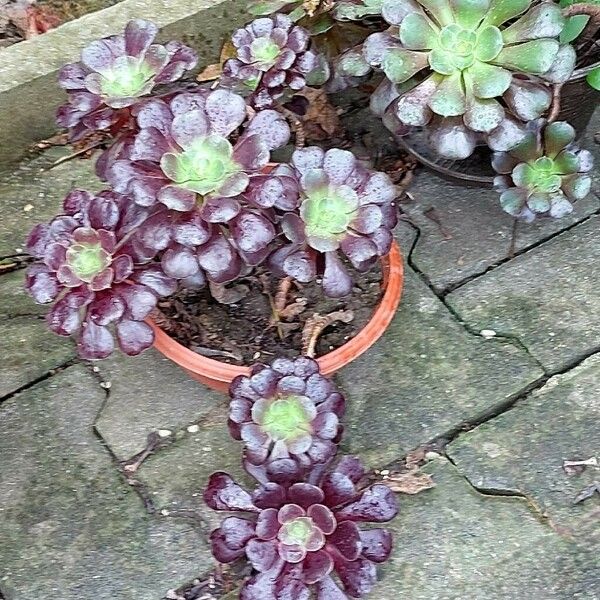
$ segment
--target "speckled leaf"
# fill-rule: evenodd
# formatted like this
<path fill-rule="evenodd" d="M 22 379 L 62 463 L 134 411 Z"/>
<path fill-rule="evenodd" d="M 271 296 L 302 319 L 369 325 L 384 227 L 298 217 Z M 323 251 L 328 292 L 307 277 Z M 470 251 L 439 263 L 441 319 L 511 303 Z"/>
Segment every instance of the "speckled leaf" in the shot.
<path fill-rule="evenodd" d="M 390 80 L 395 83 L 401 83 L 408 80 L 427 66 L 428 62 L 427 53 L 416 52 L 399 48 L 394 48 L 386 53 L 382 63 L 382 67 L 385 73 Z"/>
<path fill-rule="evenodd" d="M 473 91 L 474 95 L 480 98 L 494 98 L 502 95 L 508 88 L 512 79 L 512 74 L 507 70 L 497 66 L 477 61 L 465 73 L 465 77 Z"/>
<path fill-rule="evenodd" d="M 502 34 L 505 44 L 512 44 L 523 41 L 544 38 L 553 38 L 558 36 L 561 32 L 563 28 L 565 20 L 559 6 L 552 2 L 543 2 L 531 8 L 528 12 L 507 28 L 503 30 Z"/>
<path fill-rule="evenodd" d="M 466 29 L 474 29 L 478 26 L 489 9 L 489 0 L 452 0 L 451 4 L 455 17 L 455 21 Z"/>
<path fill-rule="evenodd" d="M 481 30 L 478 35 L 477 44 L 475 51 L 475 57 L 484 62 L 493 60 L 500 52 L 503 46 L 502 35 L 500 31 L 497 27 L 490 26 Z"/>
<path fill-rule="evenodd" d="M 548 71 L 544 73 L 544 79 L 552 83 L 563 83 L 569 80 L 575 68 L 577 59 L 577 54 L 574 48 L 569 45 L 564 45 L 560 47 L 552 65 Z"/>
<path fill-rule="evenodd" d="M 493 63 L 518 71 L 534 74 L 542 74 L 549 70 L 554 61 L 559 49 L 559 44 L 556 40 L 548 39 L 537 39 L 512 46 L 505 47 L 495 59 Z"/>
<path fill-rule="evenodd" d="M 544 140 L 545 154 L 551 158 L 555 158 L 563 148 L 575 140 L 576 136 L 576 131 L 569 123 L 562 121 L 557 121 L 547 125 L 544 130 Z"/>
<path fill-rule="evenodd" d="M 414 13 L 407 16 L 402 23 L 399 31 L 400 39 L 405 47 L 412 50 L 416 50 L 429 49 L 433 48 L 436 42 L 438 33 L 429 18 L 422 14 L 418 13 Z"/>
<path fill-rule="evenodd" d="M 419 0 L 419 2 L 434 18 L 437 23 L 441 26 L 449 25 L 454 22 L 454 15 L 449 0 Z"/>
<path fill-rule="evenodd" d="M 436 120 L 430 128 L 430 133 L 429 140 L 434 149 L 442 156 L 451 159 L 457 160 L 464 159 L 471 155 L 475 147 L 477 138 L 475 133 L 468 129 L 464 124 L 461 118 L 447 118 Z"/>
<path fill-rule="evenodd" d="M 500 104 L 494 99 L 480 99 L 469 95 L 467 98 L 467 108 L 464 117 L 465 124 L 471 129 L 475 131 L 489 133 L 498 126 L 504 117 L 504 110 Z"/>
<path fill-rule="evenodd" d="M 509 88 L 505 93 L 503 97 L 508 106 L 516 116 L 525 121 L 530 121 L 538 118 L 549 108 L 552 96 L 549 88 L 539 84 L 529 81 L 514 79 Z"/>
<path fill-rule="evenodd" d="M 498 26 L 525 12 L 531 4 L 531 0 L 491 0 L 490 9 L 483 22 L 486 24 L 491 25 Z"/>
<path fill-rule="evenodd" d="M 429 100 L 429 106 L 435 113 L 445 117 L 456 116 L 463 114 L 466 108 L 466 104 L 465 91 L 463 87 L 462 72 L 456 72 L 456 73 L 443 79 Z"/>
<path fill-rule="evenodd" d="M 422 126 L 427 124 L 431 118 L 432 112 L 428 104 L 431 97 L 437 88 L 442 77 L 438 74 L 434 74 L 422 82 L 412 90 L 403 94 L 396 103 L 395 108 L 395 112 L 398 118 L 405 124 L 415 126 Z"/>
<path fill-rule="evenodd" d="M 567 19 L 564 27 L 559 37 L 559 41 L 564 44 L 572 42 L 580 35 L 587 24 L 590 17 L 587 15 L 575 15 L 568 18 Z"/>

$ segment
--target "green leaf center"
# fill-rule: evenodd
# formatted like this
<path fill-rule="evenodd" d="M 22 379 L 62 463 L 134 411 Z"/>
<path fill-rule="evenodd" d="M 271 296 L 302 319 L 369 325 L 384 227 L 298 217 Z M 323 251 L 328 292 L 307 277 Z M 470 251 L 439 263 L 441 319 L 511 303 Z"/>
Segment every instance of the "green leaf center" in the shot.
<path fill-rule="evenodd" d="M 299 517 L 282 526 L 278 535 L 280 541 L 287 545 L 297 545 L 303 547 L 307 544 L 315 526 L 311 518 L 307 517 Z"/>
<path fill-rule="evenodd" d="M 287 396 L 278 399 L 268 406 L 265 412 L 263 419 L 262 428 L 275 440 L 290 441 L 306 434 L 310 434 L 312 431 L 308 415 L 299 398 L 294 396 Z"/>
<path fill-rule="evenodd" d="M 106 96 L 111 98 L 124 97 L 136 97 L 144 93 L 147 82 L 156 74 L 149 64 L 143 61 L 136 60 L 131 57 L 126 57 L 127 60 L 114 64 L 110 69 L 102 73 L 101 86 L 102 93 Z"/>
<path fill-rule="evenodd" d="M 182 187 L 189 190 L 194 191 L 202 195 L 217 191 L 232 174 L 241 171 L 241 167 L 232 159 L 233 147 L 227 139 L 219 136 L 209 136 L 199 140 L 181 153 L 166 153 L 161 160 L 161 166 L 165 175 Z"/>
<path fill-rule="evenodd" d="M 99 243 L 95 244 L 76 243 L 72 245 L 67 249 L 66 256 L 66 262 L 78 278 L 83 281 L 89 283 L 95 276 L 101 272 L 111 264 L 111 256 L 103 249 Z"/>
<path fill-rule="evenodd" d="M 305 223 L 306 232 L 308 236 L 320 237 L 330 239 L 336 238 L 347 231 L 351 222 L 356 217 L 357 207 L 353 202 L 354 198 L 348 197 L 337 189 L 326 189 L 313 192 L 304 202 L 301 209 L 301 215 Z"/>
<path fill-rule="evenodd" d="M 561 187 L 562 179 L 558 173 L 554 162 L 551 158 L 544 156 L 532 162 L 528 163 L 529 168 L 527 173 L 528 187 L 533 191 L 544 193 L 552 193 L 558 191 Z"/>
<path fill-rule="evenodd" d="M 250 48 L 255 65 L 264 69 L 270 68 L 276 61 L 281 51 L 280 47 L 268 37 L 259 37 L 252 41 Z"/>

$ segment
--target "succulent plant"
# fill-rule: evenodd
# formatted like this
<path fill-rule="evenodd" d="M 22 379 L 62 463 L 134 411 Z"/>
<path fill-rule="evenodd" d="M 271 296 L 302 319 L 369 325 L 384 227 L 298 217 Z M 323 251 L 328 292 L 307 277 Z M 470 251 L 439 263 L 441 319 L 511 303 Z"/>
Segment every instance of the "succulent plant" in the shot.
<path fill-rule="evenodd" d="M 288 598 L 292 600 L 303 600 L 310 597 L 312 587 L 316 600 L 340 600 L 365 597 L 376 582 L 376 564 L 387 561 L 392 549 L 392 538 L 390 532 L 382 528 L 361 529 L 358 524 L 366 522 L 383 523 L 394 518 L 398 511 L 395 496 L 387 486 L 378 484 L 360 491 L 356 486 L 365 474 L 360 461 L 354 457 L 343 457 L 336 466 L 320 474 L 315 473 L 308 480 L 285 486 L 272 481 L 264 483 L 251 494 L 238 485 L 228 474 L 221 472 L 213 474 L 204 493 L 204 499 L 208 506 L 219 511 L 238 511 L 250 514 L 249 518 L 227 517 L 210 536 L 213 554 L 218 561 L 228 563 L 245 556 L 257 573 L 245 583 L 240 594 L 241 600 L 263 600 L 267 598 Z M 336 572 L 345 591 L 340 589 L 332 576 Z"/>
<path fill-rule="evenodd" d="M 278 358 L 269 366 L 253 365 L 250 376 L 238 376 L 230 386 L 230 407 L 229 426 L 233 438 L 245 441 L 245 467 L 258 478 L 263 473 L 273 480 L 296 478 L 312 465 L 324 463 L 335 455 L 337 440 L 341 430 L 339 422 L 345 411 L 344 397 L 338 392 L 332 382 L 320 374 L 318 363 L 306 356 L 294 359 Z"/>
<path fill-rule="evenodd" d="M 176 41 L 170 41 L 165 46 L 153 43 L 159 28 L 151 22 L 136 18 L 127 24 L 124 33 L 93 42 L 82 51 L 80 62 L 68 64 L 59 72 L 59 84 L 68 92 L 68 103 L 60 107 L 57 116 L 58 124 L 70 129 L 72 139 L 80 139 L 87 131 L 102 130 L 121 125 L 130 115 L 128 109 L 150 94 L 157 85 L 172 83 L 181 77 L 185 71 L 194 67 L 198 58 L 192 49 Z"/>
<path fill-rule="evenodd" d="M 508 214 L 532 222 L 537 215 L 548 215 L 557 219 L 573 211 L 572 203 L 585 197 L 590 192 L 591 180 L 589 173 L 593 168 L 593 158 L 589 151 L 580 149 L 575 145 L 576 133 L 573 127 L 565 122 L 555 122 L 547 124 L 542 120 L 532 123 L 531 129 L 524 140 L 508 152 L 494 154 L 492 165 L 500 175 L 495 178 L 495 188 L 501 192 L 500 198 L 501 206 Z"/>
<path fill-rule="evenodd" d="M 147 102 L 138 112 L 137 121 L 140 130 L 128 151 L 128 158 L 117 159 L 107 170 L 109 182 L 119 193 L 129 193 L 140 206 L 150 206 L 159 202 L 174 210 L 187 211 L 197 207 L 207 222 L 227 222 L 239 213 L 241 207 L 236 199 L 248 186 L 250 175 L 261 172 L 268 163 L 271 150 L 286 143 L 289 137 L 289 129 L 283 118 L 275 111 L 262 111 L 246 123 L 246 105 L 242 97 L 227 90 L 219 89 L 212 91 L 203 90 L 178 94 L 168 102 L 158 99 Z M 228 138 L 244 122 L 245 130 L 234 145 Z"/>
<path fill-rule="evenodd" d="M 35 226 L 27 240 L 27 251 L 39 260 L 28 268 L 25 287 L 37 303 L 55 302 L 46 319 L 51 330 L 60 335 L 67 336 L 77 333 L 79 354 L 88 359 L 104 358 L 114 350 L 114 341 L 108 325 L 114 325 L 119 346 L 124 353 L 132 355 L 138 354 L 152 344 L 154 338 L 152 329 L 143 321 L 154 307 L 159 296 L 174 293 L 175 281 L 165 275 L 158 265 L 144 264 L 148 260 L 139 254 L 130 242 L 136 227 L 146 215 L 127 198 L 110 192 L 103 192 L 96 196 L 76 189 L 64 199 L 63 214 L 56 217 L 49 223 Z"/>
<path fill-rule="evenodd" d="M 291 168 L 285 165 L 274 170 L 272 174 L 295 179 L 299 189 L 298 209 L 285 213 L 282 220 L 282 229 L 289 242 L 274 252 L 269 262 L 276 272 L 291 276 L 301 282 L 313 281 L 320 269 L 320 255 L 324 264 L 322 281 L 324 293 L 336 297 L 347 295 L 352 290 L 352 281 L 338 254 L 340 250 L 358 271 L 368 270 L 382 256 L 388 253 L 392 242 L 391 230 L 397 223 L 397 211 L 394 201 L 397 195 L 396 188 L 386 174 L 369 170 L 361 165 L 350 151 L 335 149 L 325 152 L 316 146 L 294 151 Z M 261 197 L 261 189 L 255 195 Z"/>
<path fill-rule="evenodd" d="M 555 83 L 567 80 L 575 66 L 575 51 L 568 45 L 561 46 L 558 39 L 565 22 L 559 5 L 545 1 L 532 5 L 531 0 L 442 0 L 438 3 L 427 0 L 383 0 L 382 15 L 391 26 L 388 31 L 373 34 L 364 42 L 363 53 L 369 65 L 381 67 L 387 78 L 373 97 L 372 108 L 393 128 L 393 121 L 416 126 L 429 125 L 430 140 L 437 152 L 449 158 L 465 158 L 470 155 L 478 142 L 483 139 L 495 150 L 506 150 L 525 134 L 517 120 L 527 121 L 540 117 L 551 103 L 551 93 L 544 81 Z"/>
<path fill-rule="evenodd" d="M 272 107 L 275 99 L 280 98 L 288 90 L 301 90 L 306 84 L 306 76 L 319 65 L 317 55 L 309 49 L 310 35 L 306 29 L 297 25 L 286 15 L 279 14 L 272 17 L 259 18 L 233 33 L 232 42 L 236 49 L 236 57 L 227 60 L 223 66 L 223 74 L 219 83 L 226 87 L 232 87 L 241 93 L 249 92 L 248 102 L 257 109 Z"/>

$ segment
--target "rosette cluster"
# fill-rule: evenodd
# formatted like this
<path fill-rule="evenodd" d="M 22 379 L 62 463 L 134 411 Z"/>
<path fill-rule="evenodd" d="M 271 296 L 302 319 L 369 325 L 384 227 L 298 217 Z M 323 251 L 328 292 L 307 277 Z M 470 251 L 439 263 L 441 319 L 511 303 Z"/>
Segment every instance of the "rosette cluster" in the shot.
<path fill-rule="evenodd" d="M 294 360 L 281 358 L 274 360 L 271 366 L 257 365 L 253 367 L 250 376 L 239 376 L 232 383 L 230 389 L 231 398 L 229 424 L 232 437 L 245 442 L 244 462 L 247 470 L 253 472 L 256 478 L 268 476 L 276 480 L 288 481 L 298 477 L 314 464 L 323 464 L 334 456 L 341 431 L 340 420 L 345 411 L 345 400 L 330 380 L 321 375 L 317 362 L 304 356 Z"/>
<path fill-rule="evenodd" d="M 493 150 L 507 150 L 524 136 L 523 122 L 539 118 L 551 103 L 550 83 L 565 82 L 575 67 L 575 51 L 570 45 L 561 45 L 558 39 L 565 23 L 560 7 L 552 2 L 533 3 L 529 0 L 445 0 L 433 3 L 423 0 L 384 0 L 381 13 L 390 26 L 387 31 L 373 34 L 363 44 L 363 54 L 367 63 L 382 70 L 387 77 L 372 97 L 372 107 L 393 131 L 399 124 L 411 126 L 427 126 L 431 144 L 441 156 L 462 160 L 470 155 L 478 142 L 485 141 Z"/>
<path fill-rule="evenodd" d="M 352 280 L 344 263 L 345 258 L 357 271 L 365 271 L 372 267 L 378 259 L 388 253 L 393 239 L 392 230 L 397 223 L 396 188 L 387 174 L 369 170 L 361 164 L 351 152 L 337 149 L 325 151 L 317 147 L 309 147 L 294 152 L 290 166 L 282 166 L 273 173 L 297 182 L 299 196 L 297 209 L 283 214 L 282 229 L 288 242 L 271 255 L 270 263 L 275 270 L 302 282 L 312 281 L 318 274 L 322 274 L 323 291 L 330 296 L 339 298 L 352 292 Z"/>
<path fill-rule="evenodd" d="M 589 193 L 591 185 L 591 172 L 594 165 L 593 157 L 589 151 L 580 149 L 575 142 L 576 133 L 573 127 L 565 122 L 555 122 L 548 124 L 541 120 L 533 123 L 524 140 L 508 152 L 495 153 L 491 164 L 499 175 L 494 180 L 495 187 L 500 193 L 500 202 L 503 209 L 511 215 L 530 222 L 537 216 L 547 216 L 559 218 L 573 212 L 573 202 L 584 198 Z"/>
<path fill-rule="evenodd" d="M 298 91 L 306 85 L 306 76 L 319 65 L 318 56 L 310 48 L 310 33 L 305 28 L 295 25 L 287 15 L 277 14 L 271 17 L 265 17 L 256 19 L 246 26 L 237 30 L 232 37 L 232 42 L 236 50 L 236 56 L 224 62 L 221 85 L 234 88 L 242 93 L 247 92 L 249 104 L 258 109 L 272 107 L 275 100 L 282 97 L 286 91 Z"/>
<path fill-rule="evenodd" d="M 389 558 L 392 548 L 392 534 L 384 528 L 361 528 L 362 523 L 382 523 L 392 520 L 397 514 L 396 500 L 388 487 L 380 484 L 358 491 L 357 484 L 364 472 L 359 460 L 354 457 L 344 457 L 314 483 L 300 482 L 287 486 L 268 481 L 250 494 L 227 474 L 219 472 L 212 475 L 204 495 L 207 505 L 216 510 L 249 513 L 247 518 L 228 516 L 211 535 L 212 552 L 218 562 L 229 563 L 245 557 L 256 572 L 245 584 L 240 593 L 240 600 L 259 600 L 278 598 L 301 600 L 309 598 L 311 588 L 318 600 L 342 600 L 365 597 L 376 584 L 376 566 Z M 334 574 L 340 579 L 342 589 L 336 584 Z"/>
<path fill-rule="evenodd" d="M 26 289 L 38 303 L 54 303 L 47 316 L 49 329 L 62 336 L 76 335 L 80 356 L 90 359 L 106 358 L 114 349 L 113 327 L 120 350 L 130 355 L 138 354 L 153 344 L 153 330 L 144 321 L 156 304 L 158 297 L 174 293 L 176 282 L 165 274 L 158 264 L 148 264 L 148 259 L 138 251 L 132 235 L 137 224 L 145 218 L 145 214 L 128 198 L 111 192 L 103 192 L 96 196 L 84 191 L 75 190 L 65 198 L 62 214 L 47 223 L 37 225 L 30 234 L 27 243 L 27 251 L 39 261 L 27 268 Z"/>
<path fill-rule="evenodd" d="M 159 29 L 154 23 L 136 18 L 127 24 L 124 33 L 93 42 L 82 51 L 80 62 L 68 64 L 60 70 L 59 84 L 68 94 L 68 102 L 58 110 L 57 123 L 68 128 L 72 139 L 78 140 L 87 132 L 106 129 L 123 124 L 129 120 L 130 111 L 145 97 L 152 93 L 156 86 L 171 83 L 181 78 L 185 71 L 193 68 L 197 61 L 196 53 L 190 48 L 174 40 L 164 45 L 153 43 Z"/>

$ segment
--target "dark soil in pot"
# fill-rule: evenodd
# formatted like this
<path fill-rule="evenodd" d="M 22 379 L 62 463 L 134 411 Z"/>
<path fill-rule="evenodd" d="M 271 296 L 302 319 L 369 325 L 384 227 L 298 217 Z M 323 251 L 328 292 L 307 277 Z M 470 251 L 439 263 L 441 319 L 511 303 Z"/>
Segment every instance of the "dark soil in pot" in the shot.
<path fill-rule="evenodd" d="M 344 298 L 327 298 L 317 282 L 305 284 L 292 284 L 287 295 L 285 315 L 279 323 L 274 323 L 272 306 L 281 280 L 264 271 L 241 279 L 239 284 L 248 287 L 248 293 L 235 304 L 223 304 L 216 301 L 207 289 L 195 291 L 184 290 L 158 304 L 159 312 L 152 317 L 162 329 L 182 345 L 202 355 L 235 365 L 250 364 L 259 360 L 267 361 L 277 356 L 297 356 L 303 345 L 303 334 L 307 329 L 307 322 L 316 313 L 324 317 L 343 310 L 342 318 L 353 318 L 347 323 L 338 319 L 319 334 L 316 346 L 316 357 L 321 356 L 341 346 L 354 336 L 367 324 L 380 300 L 382 274 L 379 264 L 369 272 L 360 274 L 353 273 L 355 284 L 353 294 Z"/>

